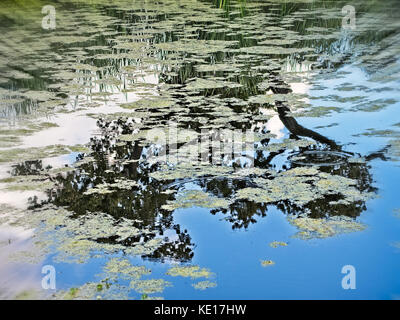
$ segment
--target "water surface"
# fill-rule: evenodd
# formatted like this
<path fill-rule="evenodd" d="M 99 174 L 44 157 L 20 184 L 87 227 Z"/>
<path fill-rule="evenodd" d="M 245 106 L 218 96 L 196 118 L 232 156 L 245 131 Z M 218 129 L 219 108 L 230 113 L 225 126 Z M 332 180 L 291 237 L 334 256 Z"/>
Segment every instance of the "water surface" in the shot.
<path fill-rule="evenodd" d="M 1 4 L 0 72 L 0 298 L 113 299 L 398 299 L 400 292 L 400 237 L 400 206 L 397 189 L 400 157 L 399 82 L 400 22 L 397 1 L 353 1 L 356 12 L 355 29 L 343 28 L 343 1 L 156 1 L 97 1 L 60 0 L 55 2 L 57 29 L 43 30 L 41 10 L 45 3 L 34 1 L 7 1 Z M 349 264 L 356 268 L 356 290 L 342 289 L 342 268 Z M 57 290 L 42 289 L 42 266 L 55 266 Z"/>

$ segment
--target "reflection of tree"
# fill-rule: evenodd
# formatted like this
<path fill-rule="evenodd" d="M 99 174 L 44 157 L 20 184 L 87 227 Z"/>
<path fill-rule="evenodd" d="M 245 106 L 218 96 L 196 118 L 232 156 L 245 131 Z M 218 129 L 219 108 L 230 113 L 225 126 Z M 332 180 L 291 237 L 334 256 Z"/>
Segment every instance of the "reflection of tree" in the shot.
<path fill-rule="evenodd" d="M 153 253 L 144 257 L 149 258 L 170 258 L 185 261 L 190 260 L 193 256 L 191 239 L 186 230 L 181 230 L 180 224 L 174 224 L 172 214 L 160 208 L 172 196 L 164 193 L 161 185 L 150 180 L 148 174 L 155 168 L 146 168 L 136 162 L 124 164 L 110 165 L 105 154 L 115 152 L 129 160 L 137 160 L 141 154 L 142 147 L 135 143 L 120 148 L 103 137 L 91 139 L 91 146 L 94 151 L 93 155 L 94 161 L 81 164 L 76 171 L 66 173 L 66 175 L 58 175 L 56 179 L 60 188 L 48 192 L 48 201 L 38 203 L 36 198 L 31 201 L 31 207 L 37 207 L 49 202 L 53 203 L 58 206 L 63 206 L 76 213 L 76 216 L 84 215 L 88 212 L 105 212 L 117 220 L 121 218 L 133 219 L 135 227 L 141 230 L 146 228 L 151 230 L 151 233 L 129 238 L 119 243 L 124 246 L 129 247 L 140 242 L 145 243 L 156 237 L 163 237 L 168 232 L 165 243 Z M 112 193 L 85 195 L 85 191 L 104 183 L 113 183 L 120 178 L 136 181 L 142 186 L 134 187 L 128 190 L 119 189 Z M 42 171 L 41 161 L 37 161 L 36 166 L 31 163 L 21 164 L 14 168 L 13 175 L 35 174 Z M 113 244 L 117 243 L 114 238 L 105 239 L 101 238 L 97 241 Z M 77 157 L 77 160 L 85 160 L 82 154 Z"/>
<path fill-rule="evenodd" d="M 117 219 L 124 217 L 135 220 L 135 227 L 140 228 L 148 227 L 154 232 L 145 239 L 131 238 L 124 241 L 123 245 L 130 246 L 139 241 L 147 241 L 157 236 L 161 236 L 172 231 L 175 236 L 148 258 L 172 258 L 182 260 L 189 260 L 192 256 L 190 236 L 186 230 L 182 231 L 173 221 L 173 214 L 160 208 L 170 200 L 174 200 L 174 195 L 165 193 L 166 189 L 170 188 L 171 181 L 157 181 L 149 177 L 150 173 L 158 169 L 158 164 L 150 165 L 138 160 L 144 156 L 143 148 L 137 141 L 123 145 L 117 145 L 109 134 L 104 133 L 101 137 L 92 138 L 91 143 L 92 154 L 94 161 L 85 162 L 85 158 L 81 155 L 76 159 L 83 161 L 77 170 L 57 177 L 58 184 L 62 187 L 48 193 L 48 201 L 60 206 L 65 206 L 79 215 L 83 215 L 87 212 L 105 212 Z M 313 218 L 336 215 L 357 216 L 365 209 L 365 204 L 361 201 L 349 204 L 329 204 L 330 201 L 335 201 L 341 199 L 336 195 L 330 195 L 323 199 L 317 199 L 301 207 L 286 200 L 271 204 L 284 212 L 291 215 L 307 212 Z M 259 204 L 243 200 L 237 200 L 230 205 L 228 209 L 212 210 L 212 214 L 220 212 L 226 215 L 225 219 L 231 223 L 233 228 L 246 228 L 257 221 L 257 217 L 264 217 L 267 212 L 267 204 Z M 237 190 L 252 186 L 250 179 L 242 178 L 219 177 L 213 178 L 208 177 L 196 179 L 196 183 L 209 193 L 222 198 L 233 198 Z M 368 165 L 364 163 L 345 163 L 339 165 L 320 167 L 320 170 L 333 175 L 338 175 L 357 180 L 357 189 L 361 192 L 368 192 L 374 190 L 371 186 L 372 180 L 368 170 Z M 104 183 L 111 184 L 122 178 L 138 182 L 138 186 L 127 190 L 119 190 L 111 193 L 88 195 L 83 194 L 88 190 Z M 256 167 L 273 169 L 273 161 L 275 157 L 283 154 L 285 150 L 268 153 L 256 152 L 254 163 Z M 31 162 L 14 168 L 14 175 L 29 174 L 36 174 L 42 169 L 40 160 L 35 167 Z M 321 149 L 328 150 L 335 143 L 326 145 L 301 147 L 300 152 Z M 113 244 L 114 239 L 99 239 Z M 268 147 L 269 139 L 264 139 L 263 145 Z M 287 169 L 299 166 L 293 162 Z M 102 132 L 107 132 L 109 125 L 105 125 Z M 115 122 L 124 127 L 124 123 L 120 120 Z M 109 158 L 109 154 L 113 154 L 113 162 Z M 175 188 L 179 187 L 179 181 L 176 182 Z"/>
<path fill-rule="evenodd" d="M 157 170 L 157 165 L 150 165 L 140 160 L 144 154 L 144 147 L 137 141 L 120 145 L 115 143 L 115 137 L 110 130 L 111 122 L 102 120 L 98 123 L 103 135 L 91 139 L 93 161 L 84 162 L 88 157 L 80 155 L 77 160 L 83 160 L 77 170 L 57 177 L 59 188 L 48 193 L 48 202 L 67 207 L 79 216 L 84 215 L 88 212 L 105 212 L 116 219 L 123 218 L 131 219 L 138 229 L 148 228 L 153 232 L 143 237 L 131 237 L 121 242 L 124 246 L 129 247 L 140 241 L 146 242 L 157 237 L 166 237 L 165 243 L 147 258 L 161 259 L 168 258 L 187 261 L 193 257 L 193 245 L 188 230 L 182 230 L 180 225 L 175 223 L 171 212 L 162 209 L 163 205 L 175 198 L 174 194 L 168 194 L 164 192 L 170 185 L 171 181 L 157 181 L 150 178 L 149 174 Z M 272 205 L 288 215 L 304 213 L 313 218 L 340 215 L 356 218 L 365 208 L 365 203 L 361 201 L 345 204 L 329 204 L 339 199 L 337 195 L 329 195 L 322 199 L 316 199 L 303 206 L 295 205 L 288 199 L 269 204 L 262 204 L 238 199 L 226 209 L 213 209 L 210 213 L 222 212 L 233 228 L 247 228 L 259 218 L 266 216 L 268 205 Z M 262 75 L 242 72 L 229 80 L 242 84 L 242 88 L 202 90 L 199 95 L 206 98 L 210 97 L 246 99 L 250 96 L 265 93 L 268 89 L 279 94 L 287 94 L 291 92 L 288 85 L 279 78 L 279 67 Z M 174 76 L 167 75 L 168 67 L 162 72 L 160 78 L 162 82 L 181 85 L 171 90 L 171 96 L 177 99 L 180 107 L 188 107 L 189 111 L 202 116 L 211 121 L 224 115 L 212 114 L 209 110 L 190 106 L 186 100 L 185 83 L 187 79 L 206 76 L 197 72 L 192 62 L 181 65 Z M 335 142 L 301 125 L 289 114 L 289 108 L 284 104 L 278 103 L 270 107 L 276 107 L 281 120 L 295 139 L 306 136 L 319 141 L 323 145 L 304 147 L 300 147 L 300 152 L 319 150 L 342 150 Z M 222 198 L 233 198 L 237 190 L 252 186 L 251 180 L 244 178 L 221 177 L 213 178 L 208 177 L 196 179 L 196 183 L 209 193 Z M 372 192 L 372 179 L 367 163 L 344 163 L 338 165 L 320 167 L 321 171 L 334 175 L 338 175 L 356 180 L 357 184 L 356 188 L 361 192 Z M 119 189 L 111 193 L 88 195 L 84 192 L 105 183 L 110 185 L 120 178 L 138 182 L 138 185 L 127 190 Z M 256 149 L 254 163 L 257 168 L 273 169 L 275 159 L 287 150 L 266 153 Z M 43 165 L 39 162 L 26 162 L 14 168 L 14 175 L 39 174 Z M 227 36 L 223 30 L 220 32 L 201 32 L 199 39 L 237 40 L 243 44 L 243 35 Z M 228 101 L 227 105 L 240 114 L 258 114 L 260 106 L 254 105 L 238 107 Z M 202 126 L 195 117 L 187 117 L 178 124 L 183 128 L 190 128 L 199 132 Z M 218 64 L 228 58 L 232 58 L 235 54 L 218 52 L 210 55 L 207 59 Z M 126 134 L 133 132 L 124 120 L 118 119 L 111 124 L 121 133 Z M 300 42 L 299 46 L 303 45 L 328 48 L 334 40 L 317 40 L 310 43 Z M 240 122 L 232 121 L 228 123 L 235 129 L 250 129 L 257 121 Z M 261 65 L 270 59 L 277 59 L 277 55 L 269 55 L 267 59 L 252 57 L 251 62 L 246 64 L 246 69 L 250 64 Z M 311 19 L 295 25 L 302 33 L 307 27 L 319 25 L 317 21 Z M 113 74 L 119 74 L 122 59 L 112 59 Z M 167 113 L 163 116 L 153 117 L 150 125 L 164 121 L 171 115 Z M 266 78 L 272 84 L 264 90 L 260 90 L 257 85 Z M 305 4 L 297 4 L 286 11 L 282 15 L 304 8 Z M 219 70 L 212 75 L 220 78 L 227 77 L 229 73 Z M 111 238 L 105 239 L 101 238 L 97 241 L 116 244 L 116 239 Z M 300 165 L 290 161 L 285 169 L 295 168 Z M 265 147 L 269 145 L 271 139 L 265 139 L 260 142 Z M 167 31 L 166 38 L 174 39 L 173 32 Z M 32 206 L 41 206 L 34 198 Z M 246 45 L 256 45 L 256 41 L 249 41 Z M 157 36 L 155 42 L 164 40 L 161 36 Z M 110 67 L 110 60 L 101 62 Z M 167 58 L 168 54 L 163 51 L 162 58 Z M 332 26 L 339 26 L 337 20 Z M 101 66 L 99 60 L 94 63 Z M 371 159 L 376 155 L 371 155 L 367 160 Z"/>

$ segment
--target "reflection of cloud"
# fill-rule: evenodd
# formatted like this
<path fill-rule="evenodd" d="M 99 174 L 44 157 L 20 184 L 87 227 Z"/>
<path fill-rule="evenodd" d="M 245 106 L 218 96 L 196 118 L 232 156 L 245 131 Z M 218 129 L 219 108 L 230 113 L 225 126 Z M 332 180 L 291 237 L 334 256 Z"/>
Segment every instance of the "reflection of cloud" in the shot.
<path fill-rule="evenodd" d="M 0 198 L 3 199 L 0 203 L 6 203 L 6 204 L 16 208 L 22 209 L 26 209 L 28 204 L 27 202 L 30 197 L 38 196 L 38 200 L 43 200 L 47 199 L 47 195 L 43 192 L 37 191 L 8 191 L 0 190 Z M 0 184 L 0 186 L 4 185 L 5 184 Z"/>
<path fill-rule="evenodd" d="M 1 243 L 11 241 L 21 241 L 29 239 L 33 234 L 33 230 L 27 230 L 21 227 L 12 227 L 4 225 L 3 225 L 1 226 L 0 227 L 0 241 Z M 2 255 L 4 252 L 4 250 L 2 250 Z"/>
<path fill-rule="evenodd" d="M 0 179 L 2 179 L 8 177 L 9 177 L 9 172 L 10 172 L 12 168 L 11 164 L 1 164 L 0 167 Z"/>
<path fill-rule="evenodd" d="M 289 83 L 290 86 L 293 92 L 293 93 L 300 94 L 305 94 L 309 91 L 311 86 L 307 83 L 300 82 L 298 83 Z"/>
<path fill-rule="evenodd" d="M 285 126 L 284 125 L 277 114 L 270 119 L 269 120 L 266 125 L 267 130 L 269 130 L 272 134 L 276 135 L 277 140 L 278 139 L 281 139 L 284 135 L 284 134 L 283 130 Z"/>
<path fill-rule="evenodd" d="M 55 123 L 59 126 L 40 131 L 28 136 L 24 138 L 24 143 L 21 147 L 25 148 L 36 147 L 42 147 L 55 144 L 72 145 L 88 143 L 94 132 L 98 129 L 96 124 L 97 119 L 87 116 L 87 113 L 108 114 L 118 112 L 126 112 L 127 110 L 118 106 L 120 103 L 137 101 L 140 97 L 136 94 L 132 93 L 128 93 L 111 95 L 109 99 L 114 101 L 110 106 L 105 103 L 101 106 L 93 108 L 78 111 L 71 113 L 59 113 L 51 119 L 45 119 L 46 121 L 50 121 Z"/>
<path fill-rule="evenodd" d="M 30 251 L 33 250 L 32 245 L 29 240 L 33 234 L 32 230 L 24 230 L 20 228 L 2 226 L 0 229 L 0 241 L 1 245 L 0 256 L 0 299 L 13 299 L 20 294 L 25 293 L 25 298 L 34 298 L 28 295 L 29 293 L 40 292 L 41 290 L 41 265 L 25 264 L 21 264 L 10 261 L 9 256 L 14 253 L 17 253 L 22 250 Z"/>
<path fill-rule="evenodd" d="M 41 131 L 25 138 L 23 147 L 27 148 L 34 147 L 42 147 L 54 144 L 72 145 L 85 143 L 89 141 L 94 129 L 96 128 L 96 120 L 92 118 L 82 116 L 78 114 L 70 114 L 66 115 L 61 115 L 54 119 L 54 122 L 60 126 Z"/>

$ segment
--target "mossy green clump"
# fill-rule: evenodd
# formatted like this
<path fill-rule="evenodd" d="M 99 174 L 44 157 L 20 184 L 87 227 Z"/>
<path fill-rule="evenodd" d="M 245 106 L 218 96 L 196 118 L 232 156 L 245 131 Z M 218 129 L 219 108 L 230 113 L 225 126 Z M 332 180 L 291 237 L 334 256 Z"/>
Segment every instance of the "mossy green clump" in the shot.
<path fill-rule="evenodd" d="M 340 234 L 353 232 L 362 231 L 366 229 L 365 225 L 354 220 L 348 217 L 340 216 L 342 217 L 335 217 L 316 219 L 305 217 L 289 218 L 289 222 L 300 230 L 295 236 L 295 237 L 306 240 L 316 238 L 326 238 L 335 236 Z"/>
<path fill-rule="evenodd" d="M 162 209 L 172 211 L 177 209 L 194 207 L 215 208 L 226 208 L 230 206 L 230 201 L 225 199 L 212 196 L 200 190 L 185 190 L 184 192 L 178 193 L 174 201 L 168 201 L 167 204 L 162 206 Z"/>
<path fill-rule="evenodd" d="M 160 170 L 151 173 L 150 176 L 155 179 L 160 181 L 167 180 L 173 180 L 191 178 L 197 178 L 205 176 L 223 177 L 227 177 L 235 171 L 232 167 L 224 166 L 198 165 L 187 163 L 183 163 L 178 165 L 171 168 L 167 166 L 160 168 Z"/>
<path fill-rule="evenodd" d="M 280 246 L 285 246 L 289 245 L 285 242 L 279 241 L 274 241 L 269 244 L 272 248 L 276 248 Z"/>
<path fill-rule="evenodd" d="M 174 105 L 174 101 L 169 99 L 157 97 L 146 99 L 141 99 L 137 101 L 129 103 L 123 104 L 121 104 L 121 107 L 125 109 L 159 109 L 170 108 Z"/>
<path fill-rule="evenodd" d="M 213 277 L 213 273 L 209 271 L 209 270 L 205 268 L 201 268 L 198 266 L 177 266 L 169 269 L 166 273 L 168 275 L 175 277 L 179 276 L 182 277 L 189 277 L 193 279 L 202 278 L 202 277 L 207 278 Z"/>
<path fill-rule="evenodd" d="M 278 173 L 269 178 L 254 178 L 255 186 L 241 189 L 236 192 L 236 199 L 247 199 L 259 203 L 275 203 L 283 200 L 287 200 L 299 205 L 304 205 L 317 199 L 323 198 L 327 195 L 338 195 L 342 198 L 342 202 L 364 201 L 374 196 L 374 193 L 361 193 L 356 187 L 358 181 L 338 175 L 334 175 L 319 171 L 316 167 L 299 167 Z"/>
<path fill-rule="evenodd" d="M 198 290 L 205 290 L 209 288 L 213 288 L 217 286 L 218 285 L 214 282 L 213 282 L 206 280 L 207 281 L 202 281 L 192 284 L 193 287 Z"/>
<path fill-rule="evenodd" d="M 82 285 L 78 287 L 73 287 L 69 289 L 65 290 L 59 290 L 50 297 L 50 299 L 57 300 L 124 300 L 128 299 L 129 295 L 129 290 L 127 287 L 116 284 L 110 285 L 106 281 L 102 281 L 98 282 L 89 282 Z"/>
<path fill-rule="evenodd" d="M 0 206 L 0 222 L 6 224 L 27 229 L 35 229 L 35 237 L 34 242 L 35 250 L 31 249 L 31 255 L 24 252 L 14 255 L 14 259 L 22 262 L 39 261 L 44 254 L 53 253 L 54 257 L 53 260 L 57 262 L 84 263 L 90 258 L 97 257 L 107 253 L 116 253 L 125 249 L 132 254 L 151 254 L 163 244 L 162 239 L 151 239 L 145 242 L 140 242 L 128 248 L 120 243 L 131 237 L 146 236 L 151 233 L 147 228 L 139 229 L 134 226 L 134 221 L 123 218 L 117 220 L 108 214 L 97 212 L 78 217 L 73 217 L 73 212 L 51 205 L 47 205 L 29 212 L 28 216 L 24 210 L 17 209 L 7 206 Z M 98 239 L 107 238 L 112 237 L 116 239 L 116 243 L 109 243 L 99 242 Z M 138 272 L 145 271 L 141 269 L 136 270 L 130 270 Z"/>
<path fill-rule="evenodd" d="M 151 270 L 143 266 L 133 266 L 128 259 L 113 258 L 109 260 L 103 270 L 109 275 L 115 277 L 117 276 L 126 279 L 132 280 L 132 279 L 136 280 L 141 278 L 142 276 L 151 274 Z"/>
<path fill-rule="evenodd" d="M 271 260 L 261 260 L 261 265 L 264 267 L 272 266 L 275 265 L 275 262 Z"/>
<path fill-rule="evenodd" d="M 146 294 L 159 293 L 163 292 L 166 287 L 169 287 L 173 285 L 169 282 L 163 279 L 151 279 L 149 280 L 132 280 L 130 283 L 130 288 L 134 289 L 137 292 L 142 294 Z"/>

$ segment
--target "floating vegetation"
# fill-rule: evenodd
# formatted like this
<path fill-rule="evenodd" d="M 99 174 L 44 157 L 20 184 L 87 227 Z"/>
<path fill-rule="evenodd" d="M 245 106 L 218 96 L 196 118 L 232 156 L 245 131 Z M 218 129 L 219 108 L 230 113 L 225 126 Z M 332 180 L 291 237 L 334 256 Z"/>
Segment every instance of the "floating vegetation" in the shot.
<path fill-rule="evenodd" d="M 278 241 L 274 241 L 269 244 L 272 248 L 276 248 L 281 246 L 285 246 L 289 245 L 285 242 Z"/>
<path fill-rule="evenodd" d="M 264 267 L 272 266 L 275 265 L 275 262 L 271 260 L 261 260 L 261 265 Z"/>
<path fill-rule="evenodd" d="M 315 238 L 323 238 L 332 237 L 340 234 L 361 231 L 365 230 L 366 226 L 348 217 L 340 216 L 342 217 L 332 217 L 324 219 L 316 219 L 304 217 L 292 218 L 289 219 L 289 222 L 300 230 L 295 236 L 301 239 L 307 240 Z"/>
<path fill-rule="evenodd" d="M 295 163 L 299 165 L 318 166 L 333 166 L 342 164 L 347 161 L 350 163 L 363 163 L 360 158 L 349 158 L 348 154 L 342 152 L 328 151 L 307 151 L 296 154 L 295 156 L 289 158 Z"/>
<path fill-rule="evenodd" d="M 126 287 L 120 286 L 114 284 L 110 285 L 107 281 L 102 281 L 100 282 L 89 282 L 79 287 L 74 287 L 67 290 L 59 290 L 49 298 L 55 300 L 125 300 L 129 298 L 128 294 L 130 290 Z"/>
<path fill-rule="evenodd" d="M 112 183 L 103 183 L 95 186 L 95 187 L 88 190 L 83 193 L 85 195 L 102 194 L 106 194 L 118 191 L 118 189 L 127 190 L 131 190 L 132 188 L 137 186 L 137 182 L 136 181 L 132 181 L 121 179 L 114 179 L 116 180 Z"/>
<path fill-rule="evenodd" d="M 65 209 L 49 205 L 33 211 L 26 217 L 24 211 L 6 207 L 2 208 L 3 216 L 3 223 L 7 223 L 15 226 L 20 226 L 29 229 L 36 229 L 36 233 L 34 245 L 39 250 L 32 250 L 32 252 L 52 252 L 55 254 L 54 261 L 63 262 L 85 263 L 89 258 L 100 256 L 99 252 L 117 253 L 127 248 L 121 243 L 128 238 L 153 234 L 150 230 L 136 228 L 133 221 L 123 218 L 119 222 L 108 214 L 102 213 L 93 213 L 79 217 L 74 217 L 72 212 Z M 141 255 L 140 248 L 150 254 L 160 245 L 158 240 L 153 240 L 159 245 L 155 245 L 150 241 L 147 243 L 138 243 L 134 248 Z M 118 240 L 114 243 L 97 242 L 98 239 L 106 239 L 111 237 Z M 26 255 L 22 254 L 20 256 L 23 262 L 27 259 Z M 10 212 L 14 212 L 14 215 L 4 215 Z"/>
<path fill-rule="evenodd" d="M 174 105 L 174 101 L 168 99 L 155 97 L 156 98 L 148 99 L 143 99 L 130 103 L 126 104 L 122 104 L 121 107 L 127 109 L 157 109 L 170 108 Z"/>
<path fill-rule="evenodd" d="M 165 288 L 171 286 L 171 283 L 162 279 L 152 279 L 148 280 L 135 280 L 131 281 L 130 286 L 132 288 L 136 291 L 140 293 L 145 294 L 159 293 L 163 292 Z"/>
<path fill-rule="evenodd" d="M 177 266 L 169 269 L 166 273 L 166 274 L 171 276 L 174 277 L 180 276 L 181 277 L 188 277 L 192 279 L 203 278 L 209 278 L 213 276 L 213 273 L 209 271 L 209 270 L 205 268 L 201 268 L 198 266 Z"/>
<path fill-rule="evenodd" d="M 253 180 L 257 187 L 249 187 L 241 189 L 236 192 L 236 198 L 241 199 L 247 199 L 259 203 L 272 203 L 287 200 L 300 206 L 319 198 L 323 198 L 328 195 L 338 195 L 344 203 L 366 200 L 374 196 L 374 193 L 362 193 L 354 187 L 357 183 L 357 181 L 337 175 L 333 175 L 320 171 L 316 168 L 300 167 L 281 172 L 270 178 L 256 178 Z"/>
<path fill-rule="evenodd" d="M 176 200 L 168 202 L 167 204 L 162 206 L 162 210 L 163 209 L 171 211 L 182 208 L 196 207 L 213 208 L 225 208 L 229 207 L 230 201 L 222 198 L 213 197 L 206 193 L 202 191 L 198 190 L 186 190 L 177 194 Z"/>
<path fill-rule="evenodd" d="M 193 287 L 198 290 L 205 290 L 209 288 L 213 288 L 217 286 L 218 285 L 214 282 L 213 282 L 206 280 L 207 281 L 202 281 L 192 284 Z"/>
<path fill-rule="evenodd" d="M 130 279 L 135 279 L 135 280 L 139 279 L 143 276 L 151 273 L 152 271 L 143 266 L 132 266 L 129 260 L 125 259 L 111 258 L 107 263 L 104 269 L 107 275 L 111 275 L 113 277 L 118 277 Z"/>

